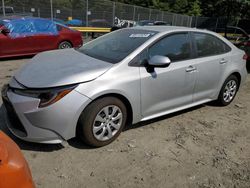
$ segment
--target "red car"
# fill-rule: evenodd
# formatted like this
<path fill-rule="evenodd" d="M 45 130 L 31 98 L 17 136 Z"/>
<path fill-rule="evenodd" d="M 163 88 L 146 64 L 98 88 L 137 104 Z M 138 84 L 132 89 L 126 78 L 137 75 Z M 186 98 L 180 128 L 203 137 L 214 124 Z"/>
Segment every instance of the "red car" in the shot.
<path fill-rule="evenodd" d="M 56 49 L 73 48 L 79 48 L 83 43 L 81 33 L 78 31 L 73 30 L 61 24 L 52 21 L 47 19 L 37 18 L 10 18 L 12 19 L 0 20 L 0 58 L 7 57 L 20 56 L 29 55 L 33 55 L 43 51 L 51 50 Z"/>

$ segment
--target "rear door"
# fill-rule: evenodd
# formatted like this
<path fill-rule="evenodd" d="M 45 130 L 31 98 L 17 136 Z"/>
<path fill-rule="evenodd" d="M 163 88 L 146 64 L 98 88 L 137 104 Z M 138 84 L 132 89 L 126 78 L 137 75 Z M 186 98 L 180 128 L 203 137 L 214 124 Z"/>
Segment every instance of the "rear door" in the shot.
<path fill-rule="evenodd" d="M 197 69 L 197 78 L 195 86 L 194 97 L 194 101 L 198 102 L 199 101 L 210 99 L 214 99 L 218 93 L 218 87 L 221 82 L 223 82 L 223 75 L 225 71 L 226 67 L 230 60 L 230 55 L 229 57 L 227 53 L 232 49 L 228 46 L 221 40 L 217 37 L 213 35 L 207 33 L 193 32 L 192 37 L 193 40 L 197 58 L 194 61 L 195 66 Z"/>
<path fill-rule="evenodd" d="M 55 24 L 52 21 L 43 19 L 38 19 L 32 21 L 35 31 L 34 35 L 31 37 L 33 44 L 32 44 L 34 52 L 40 52 L 48 50 L 56 49 L 58 45 L 59 32 L 58 31 Z"/>

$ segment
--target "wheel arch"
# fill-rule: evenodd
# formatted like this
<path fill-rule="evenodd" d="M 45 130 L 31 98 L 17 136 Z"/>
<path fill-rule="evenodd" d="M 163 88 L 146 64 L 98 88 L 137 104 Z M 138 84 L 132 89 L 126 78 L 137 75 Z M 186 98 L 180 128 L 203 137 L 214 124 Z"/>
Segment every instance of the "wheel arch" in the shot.
<path fill-rule="evenodd" d="M 218 86 L 218 89 L 215 96 L 217 97 L 213 99 L 218 99 L 219 95 L 224 83 L 228 77 L 230 77 L 232 75 L 236 76 L 239 82 L 239 84 L 238 89 L 239 89 L 241 84 L 242 76 L 239 71 L 235 70 L 231 72 L 230 72 L 227 74 L 225 75 L 227 75 L 224 80 L 223 78 Z"/>
<path fill-rule="evenodd" d="M 235 71 L 236 72 L 231 73 L 228 77 L 232 75 L 236 76 L 237 80 L 238 78 L 239 83 L 238 90 L 241 84 L 241 74 L 239 72 Z"/>
<path fill-rule="evenodd" d="M 222 106 L 226 106 L 230 104 L 233 100 L 236 95 L 236 94 L 240 87 L 242 76 L 238 71 L 233 71 L 229 74 L 228 75 L 220 88 L 217 98 L 217 100 L 215 101 L 217 105 Z M 228 101 L 225 101 L 224 96 L 224 92 L 226 85 L 224 84 L 228 84 L 230 80 L 229 78 L 232 77 L 232 76 L 238 80 L 238 86 L 236 92 L 233 97 L 233 98 Z"/>
<path fill-rule="evenodd" d="M 127 110 L 128 115 L 127 116 L 126 125 L 131 125 L 133 121 L 133 109 L 131 104 L 129 100 L 123 95 L 119 93 L 106 93 L 108 94 L 103 94 L 99 96 L 98 96 L 95 98 L 88 104 L 86 106 L 83 110 L 82 113 L 86 108 L 86 107 L 90 105 L 92 103 L 99 99 L 106 97 L 113 97 L 117 98 L 123 102 Z M 79 129 L 79 122 L 78 124 L 81 115 L 81 113 L 79 117 L 78 116 L 77 124 L 75 130 L 75 135 L 79 134 L 77 133 Z"/>
<path fill-rule="evenodd" d="M 98 99 L 106 97 L 113 97 L 117 98 L 123 102 L 126 107 L 128 115 L 126 122 L 126 126 L 127 124 L 131 124 L 133 121 L 133 111 L 132 106 L 129 100 L 124 95 L 116 93 L 110 93 L 108 94 L 104 94 L 94 99 L 92 102 Z"/>

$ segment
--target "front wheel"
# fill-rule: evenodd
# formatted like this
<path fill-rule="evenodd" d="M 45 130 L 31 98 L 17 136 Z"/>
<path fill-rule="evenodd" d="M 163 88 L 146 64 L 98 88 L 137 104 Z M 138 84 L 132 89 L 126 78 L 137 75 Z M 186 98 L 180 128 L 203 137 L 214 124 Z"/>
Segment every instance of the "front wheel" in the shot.
<path fill-rule="evenodd" d="M 72 48 L 72 44 L 71 43 L 67 41 L 64 41 L 60 43 L 58 47 L 58 49 L 65 49 Z"/>
<path fill-rule="evenodd" d="M 217 103 L 222 106 L 226 106 L 230 104 L 233 100 L 235 97 L 239 87 L 239 82 L 238 78 L 234 75 L 232 75 L 227 78 L 222 87 L 218 98 Z"/>
<path fill-rule="evenodd" d="M 114 141 L 118 137 L 122 130 L 125 125 L 127 117 L 127 111 L 125 106 L 122 101 L 114 97 L 104 97 L 106 98 L 101 98 L 95 101 L 88 106 L 83 112 L 80 117 L 78 122 L 78 126 L 77 135 L 87 144 L 95 147 L 99 147 L 104 146 Z"/>

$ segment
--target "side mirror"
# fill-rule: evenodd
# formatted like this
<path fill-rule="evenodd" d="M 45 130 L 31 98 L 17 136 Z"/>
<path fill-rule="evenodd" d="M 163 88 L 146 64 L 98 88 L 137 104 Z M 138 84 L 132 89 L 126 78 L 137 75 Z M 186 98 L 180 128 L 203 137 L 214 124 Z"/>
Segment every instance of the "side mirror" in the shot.
<path fill-rule="evenodd" d="M 168 57 L 164 56 L 156 55 L 157 56 L 152 56 L 154 57 L 150 58 L 148 63 L 150 66 L 157 67 L 163 67 L 161 68 L 165 67 L 168 67 L 170 65 L 171 61 Z"/>
<path fill-rule="evenodd" d="M 154 68 L 156 67 L 161 68 L 167 67 L 171 64 L 171 60 L 167 57 L 165 56 L 156 55 L 149 59 L 146 67 L 148 72 L 154 72 Z"/>
<path fill-rule="evenodd" d="M 5 35 L 8 35 L 10 32 L 10 30 L 6 28 L 2 28 L 1 30 L 0 28 L 0 32 Z"/>

